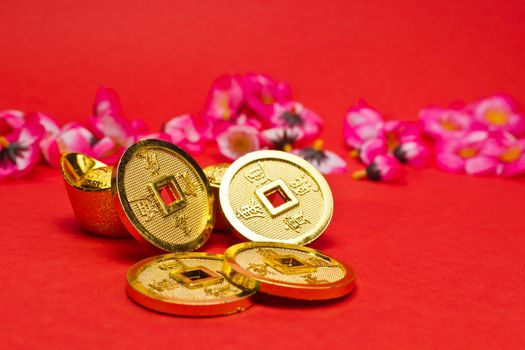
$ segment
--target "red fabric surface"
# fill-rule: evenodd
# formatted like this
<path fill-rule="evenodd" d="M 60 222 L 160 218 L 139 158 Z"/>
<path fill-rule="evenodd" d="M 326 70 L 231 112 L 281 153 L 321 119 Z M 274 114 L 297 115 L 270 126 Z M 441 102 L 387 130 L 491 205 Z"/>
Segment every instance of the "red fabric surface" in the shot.
<path fill-rule="evenodd" d="M 441 173 L 433 169 L 409 170 L 403 183 L 392 185 L 353 181 L 349 174 L 328 176 L 335 197 L 335 215 L 327 231 L 312 245 L 355 266 L 358 288 L 351 296 L 337 303 L 298 303 L 269 299 L 245 312 L 227 317 L 196 319 L 167 316 L 141 308 L 126 297 L 124 289 L 127 267 L 151 254 L 134 240 L 105 239 L 85 234 L 77 227 L 58 171 L 41 166 L 25 178 L 0 184 L 0 244 L 2 248 L 0 342 L 7 348 L 183 347 L 320 348 L 521 348 L 525 347 L 524 225 L 525 188 L 523 179 L 478 178 Z M 261 2 L 165 1 L 106 3 L 95 1 L 89 3 L 25 1 L 0 4 L 0 109 L 15 108 L 48 112 L 64 122 L 86 118 L 96 89 L 101 83 L 119 91 L 128 116 L 145 117 L 154 129 L 175 114 L 198 111 L 204 102 L 207 89 L 215 76 L 227 72 L 261 71 L 290 83 L 296 98 L 325 117 L 327 146 L 343 154 L 342 117 L 347 107 L 362 96 L 391 118 L 414 119 L 418 109 L 428 104 L 446 104 L 456 99 L 471 100 L 504 91 L 516 97 L 523 107 L 525 100 L 523 1 L 441 1 L 424 3 L 415 1 Z M 237 241 L 230 236 L 217 234 L 201 250 L 218 253 Z M 211 150 L 198 159 L 203 166 L 217 160 L 216 151 Z"/>

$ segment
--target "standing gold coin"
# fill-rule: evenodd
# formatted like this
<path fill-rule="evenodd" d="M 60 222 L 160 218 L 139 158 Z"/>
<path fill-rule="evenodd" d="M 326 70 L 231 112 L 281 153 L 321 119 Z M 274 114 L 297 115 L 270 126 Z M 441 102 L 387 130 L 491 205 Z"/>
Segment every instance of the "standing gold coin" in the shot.
<path fill-rule="evenodd" d="M 249 242 L 238 244 L 228 248 L 225 253 L 225 258 L 223 268 L 223 273 L 236 284 L 248 288 L 254 288 L 260 292 L 282 297 L 307 300 L 323 300 L 341 297 L 351 292 L 354 287 L 355 281 L 354 273 L 351 267 L 332 258 L 319 251 L 302 246 L 279 243 L 263 242 Z"/>
<path fill-rule="evenodd" d="M 213 196 L 205 175 L 193 159 L 179 148 L 172 144 L 161 140 L 142 140 L 127 148 L 114 170 L 112 181 L 112 190 L 119 216 L 132 235 L 139 241 L 166 251 L 189 251 L 199 248 L 209 238 L 213 225 Z"/>
<path fill-rule="evenodd" d="M 333 209 L 333 200 L 331 191 L 324 177 L 309 163 L 303 159 L 290 153 L 266 150 L 249 153 L 232 163 L 223 176 L 220 188 L 220 204 L 226 218 L 233 227 L 236 233 L 251 241 L 270 241 L 304 245 L 311 242 L 321 235 L 331 220 Z"/>
<path fill-rule="evenodd" d="M 229 314 L 245 310 L 252 305 L 251 297 L 256 291 L 234 285 L 222 275 L 221 270 L 223 259 L 222 255 L 202 253 L 172 253 L 149 258 L 138 262 L 129 269 L 127 275 L 127 292 L 131 299 L 147 308 L 166 313 L 188 316 L 211 316 Z"/>
<path fill-rule="evenodd" d="M 219 231 L 228 231 L 231 229 L 221 209 L 220 204 L 219 195 L 219 191 L 223 176 L 230 164 L 228 163 L 220 163 L 205 167 L 203 170 L 210 184 L 214 197 L 214 211 L 215 221 L 214 230 Z"/>
<path fill-rule="evenodd" d="M 87 155 L 80 153 L 66 153 L 61 158 L 61 170 L 66 185 L 66 189 L 76 218 L 80 226 L 84 229 L 95 234 L 110 237 L 130 237 L 129 233 L 122 224 L 116 212 L 111 195 L 111 181 L 112 167 L 105 164 Z"/>

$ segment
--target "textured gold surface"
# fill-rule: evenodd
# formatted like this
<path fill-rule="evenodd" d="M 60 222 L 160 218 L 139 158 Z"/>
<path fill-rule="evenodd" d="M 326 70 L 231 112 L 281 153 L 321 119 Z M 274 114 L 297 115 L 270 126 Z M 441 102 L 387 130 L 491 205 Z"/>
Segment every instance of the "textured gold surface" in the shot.
<path fill-rule="evenodd" d="M 209 184 L 204 174 L 198 165 L 182 150 L 170 143 L 158 140 L 142 140 L 128 148 L 122 157 L 114 172 L 112 189 L 117 203 L 121 205 L 120 216 L 127 228 L 138 240 L 167 251 L 187 251 L 197 249 L 209 238 L 213 224 L 213 198 Z M 172 203 L 164 203 L 161 194 L 166 187 L 175 196 Z"/>
<path fill-rule="evenodd" d="M 329 187 L 323 176 L 309 163 L 297 156 L 285 152 L 275 151 L 256 151 L 248 154 L 235 161 L 227 170 L 222 179 L 220 190 L 221 207 L 228 221 L 239 234 L 252 241 L 268 241 L 298 244 L 308 244 L 321 235 L 329 223 L 333 212 L 333 198 Z M 274 207 L 268 197 L 274 193 L 278 193 L 287 200 L 282 204 Z"/>
<path fill-rule="evenodd" d="M 214 230 L 219 231 L 231 231 L 231 227 L 227 221 L 222 210 L 220 205 L 219 194 L 219 190 L 222 179 L 223 176 L 230 164 L 228 163 L 220 163 L 205 167 L 203 170 L 210 184 L 214 197 L 214 211 L 215 221 Z"/>
<path fill-rule="evenodd" d="M 225 261 L 223 267 L 223 273 L 231 279 L 238 285 L 257 289 L 261 292 L 279 296 L 300 299 L 313 299 L 318 300 L 335 298 L 345 295 L 353 289 L 354 283 L 354 273 L 350 267 L 316 250 L 296 245 L 267 242 L 249 242 L 235 245 L 227 249 L 225 253 Z"/>
<path fill-rule="evenodd" d="M 61 168 L 67 191 L 74 213 L 79 224 L 82 228 L 94 234 L 111 237 L 128 237 L 130 236 L 118 217 L 113 202 L 111 194 L 111 167 L 86 155 L 78 153 L 67 153 L 61 157 Z"/>
<path fill-rule="evenodd" d="M 157 311 L 190 316 L 208 316 L 233 313 L 243 310 L 251 305 L 250 296 L 254 294 L 254 290 L 248 290 L 242 287 L 235 286 L 222 275 L 221 270 L 223 259 L 222 255 L 199 253 L 173 253 L 146 259 L 132 266 L 127 273 L 128 289 L 128 295 L 138 303 Z"/>

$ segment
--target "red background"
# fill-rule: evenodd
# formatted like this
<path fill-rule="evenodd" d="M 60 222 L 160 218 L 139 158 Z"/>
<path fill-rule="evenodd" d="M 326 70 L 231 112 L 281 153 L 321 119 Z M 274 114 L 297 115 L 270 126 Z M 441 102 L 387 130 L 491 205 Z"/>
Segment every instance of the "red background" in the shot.
<path fill-rule="evenodd" d="M 0 184 L 0 244 L 2 248 L 0 342 L 11 348 L 175 347 L 209 348 L 257 347 L 351 348 L 521 348 L 525 347 L 524 224 L 525 185 L 522 179 L 478 178 L 441 173 L 433 169 L 409 170 L 403 184 L 394 185 L 354 182 L 348 174 L 327 176 L 335 197 L 335 217 L 325 234 L 311 246 L 351 263 L 357 272 L 358 289 L 349 297 L 337 303 L 298 303 L 270 300 L 234 316 L 202 319 L 180 318 L 154 313 L 133 304 L 124 293 L 124 277 L 129 266 L 150 254 L 135 241 L 104 239 L 84 234 L 76 225 L 58 171 L 40 166 L 28 177 Z M 445 105 L 456 100 L 468 101 L 504 91 L 525 105 L 525 25 L 525 3 L 521 1 L 321 1 L 220 1 L 129 1 L 107 3 L 94 0 L 82 5 L 69 1 L 16 1 L 0 3 L 0 109 L 38 110 L 56 116 L 61 122 L 86 119 L 97 87 L 102 84 L 118 90 L 128 116 L 145 118 L 155 130 L 167 119 L 178 114 L 200 111 L 213 78 L 227 72 L 264 72 L 291 84 L 295 98 L 325 117 L 327 146 L 345 155 L 340 125 L 346 108 L 362 97 L 389 117 L 413 120 L 421 107 L 431 104 Z M 226 235 L 214 235 L 202 250 L 220 252 L 236 240 Z M 215 161 L 215 152 L 198 158 L 203 166 Z"/>

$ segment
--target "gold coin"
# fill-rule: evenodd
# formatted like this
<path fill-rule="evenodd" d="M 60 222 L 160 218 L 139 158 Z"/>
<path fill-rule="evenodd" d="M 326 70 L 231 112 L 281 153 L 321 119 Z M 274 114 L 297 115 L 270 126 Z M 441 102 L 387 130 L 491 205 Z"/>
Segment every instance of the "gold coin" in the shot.
<path fill-rule="evenodd" d="M 290 153 L 266 150 L 249 153 L 232 163 L 223 176 L 220 188 L 220 204 L 226 218 L 238 234 L 251 241 L 270 241 L 304 245 L 311 242 L 321 235 L 331 220 L 333 209 L 333 198 L 329 187 L 323 176 L 309 163 L 303 159 Z"/>
<path fill-rule="evenodd" d="M 78 222 L 81 227 L 90 232 L 99 235 L 111 237 L 128 237 L 130 236 L 118 217 L 114 206 L 111 194 L 111 181 L 112 167 L 109 166 L 87 155 L 79 153 L 67 153 L 62 156 L 61 161 L 61 170 L 66 185 L 66 189 L 75 215 Z"/>
<path fill-rule="evenodd" d="M 256 291 L 234 285 L 222 275 L 221 270 L 223 259 L 223 255 L 202 253 L 172 253 L 149 258 L 138 262 L 129 269 L 127 275 L 127 292 L 130 298 L 147 308 L 166 313 L 188 316 L 208 316 L 223 315 L 243 311 L 252 305 L 251 297 Z"/>
<path fill-rule="evenodd" d="M 223 176 L 230 164 L 228 163 L 220 163 L 205 167 L 203 170 L 210 184 L 214 197 L 214 211 L 215 221 L 214 230 L 219 231 L 230 231 L 231 228 L 226 219 L 220 207 L 219 192 L 220 185 L 222 181 Z"/>
<path fill-rule="evenodd" d="M 235 245 L 226 250 L 222 273 L 236 284 L 245 288 L 255 289 L 260 292 L 282 297 L 307 300 L 323 300 L 341 297 L 351 292 L 355 283 L 355 277 L 351 267 L 332 258 L 319 251 L 302 246 L 279 243 L 265 242 L 248 242 Z"/>
<path fill-rule="evenodd" d="M 159 140 L 142 140 L 127 148 L 113 172 L 112 189 L 119 216 L 132 235 L 139 241 L 166 251 L 190 251 L 201 247 L 209 237 L 213 226 L 213 196 L 208 182 L 203 172 L 194 160 L 181 149 L 170 143 Z"/>

